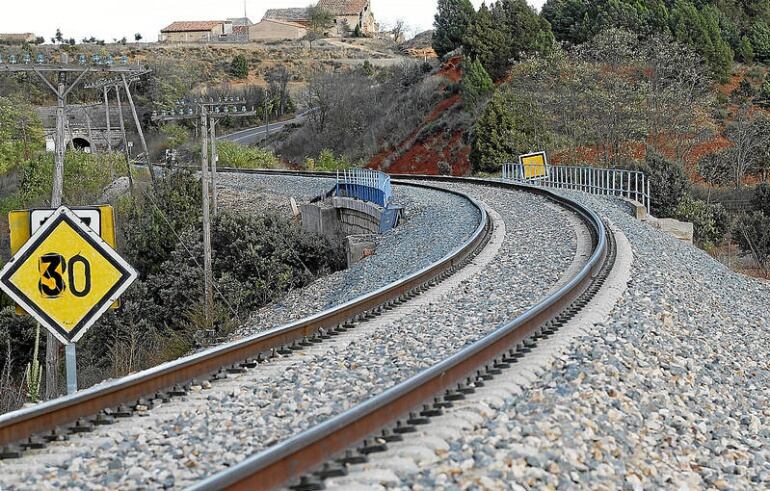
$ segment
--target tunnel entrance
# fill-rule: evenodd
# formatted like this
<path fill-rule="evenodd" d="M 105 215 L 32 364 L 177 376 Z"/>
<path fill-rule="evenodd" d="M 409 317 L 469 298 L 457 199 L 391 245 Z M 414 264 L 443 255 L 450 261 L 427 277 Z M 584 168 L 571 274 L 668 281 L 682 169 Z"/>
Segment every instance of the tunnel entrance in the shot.
<path fill-rule="evenodd" d="M 72 142 L 75 149 L 87 153 L 91 153 L 91 145 L 89 141 L 83 138 L 73 138 Z"/>

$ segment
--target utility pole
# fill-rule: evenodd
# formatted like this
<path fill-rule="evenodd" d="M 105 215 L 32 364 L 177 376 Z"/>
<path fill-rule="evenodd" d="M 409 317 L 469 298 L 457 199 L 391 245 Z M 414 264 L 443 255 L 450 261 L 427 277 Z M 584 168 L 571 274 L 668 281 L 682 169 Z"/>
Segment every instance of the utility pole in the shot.
<path fill-rule="evenodd" d="M 106 142 L 108 153 L 112 153 L 111 136 L 111 121 L 109 105 L 108 92 L 108 87 L 104 85 L 103 89 L 103 93 L 105 110 L 106 121 L 107 137 Z"/>
<path fill-rule="evenodd" d="M 217 121 L 214 117 L 210 117 L 209 122 L 211 149 L 211 190 L 212 202 L 213 216 L 216 217 L 218 213 L 217 177 L 217 168 L 218 158 L 216 138 L 216 125 Z"/>
<path fill-rule="evenodd" d="M 127 175 L 129 182 L 129 187 L 131 196 L 134 196 L 134 186 L 131 168 L 130 156 L 126 133 L 125 125 L 123 116 L 122 105 L 120 97 L 120 90 L 119 86 L 115 86 L 116 96 L 116 101 L 118 109 L 119 120 L 123 144 L 127 170 Z"/>
<path fill-rule="evenodd" d="M 216 169 L 218 155 L 216 148 L 216 124 L 219 119 L 227 117 L 254 117 L 258 115 L 258 111 L 253 105 L 249 111 L 240 97 L 231 97 L 217 100 L 210 98 L 208 103 L 203 100 L 185 101 L 177 102 L 178 109 L 170 111 L 153 112 L 152 120 L 165 122 L 198 119 L 200 124 L 196 126 L 196 136 L 199 126 L 199 134 L 202 142 L 201 159 L 202 205 L 203 219 L 204 269 L 204 299 L 206 314 L 206 322 L 210 327 L 213 323 L 213 280 L 211 230 L 211 216 L 210 201 L 212 199 L 215 217 L 217 212 Z M 211 176 L 209 176 L 209 138 L 211 149 Z"/>
<path fill-rule="evenodd" d="M 265 133 L 265 143 L 269 137 L 269 120 L 268 105 L 268 101 L 266 97 L 264 103 Z"/>
<path fill-rule="evenodd" d="M 155 183 L 155 178 L 154 167 L 151 162 L 146 141 L 141 126 L 129 87 L 128 81 L 125 75 L 121 75 L 121 77 L 134 120 L 145 157 L 144 158 L 147 164 L 152 182 Z"/>
<path fill-rule="evenodd" d="M 202 142 L 201 161 L 202 172 L 201 179 L 202 186 L 203 220 L 204 269 L 204 297 L 206 324 L 210 329 L 213 325 L 213 282 L 212 259 L 210 225 L 208 159 L 208 136 L 207 132 L 208 114 L 208 109 L 206 105 L 200 105 L 200 118 Z"/>

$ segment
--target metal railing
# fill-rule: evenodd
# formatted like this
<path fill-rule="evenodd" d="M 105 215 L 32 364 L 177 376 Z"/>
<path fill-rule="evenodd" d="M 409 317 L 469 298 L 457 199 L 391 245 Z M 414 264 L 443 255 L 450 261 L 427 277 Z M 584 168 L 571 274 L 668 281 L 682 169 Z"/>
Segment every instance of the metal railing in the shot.
<path fill-rule="evenodd" d="M 390 176 L 381 172 L 365 169 L 346 169 L 337 171 L 335 193 L 336 196 L 350 197 L 377 204 L 383 208 L 387 208 L 392 196 L 392 188 Z"/>
<path fill-rule="evenodd" d="M 502 169 L 502 179 L 506 180 L 559 189 L 575 190 L 597 195 L 625 197 L 639 202 L 649 211 L 650 207 L 650 183 L 646 176 L 643 172 L 630 170 L 572 166 L 557 166 L 549 165 L 545 174 L 541 166 L 526 167 L 522 164 L 505 163 Z M 543 176 L 535 178 L 524 178 L 533 175 Z"/>

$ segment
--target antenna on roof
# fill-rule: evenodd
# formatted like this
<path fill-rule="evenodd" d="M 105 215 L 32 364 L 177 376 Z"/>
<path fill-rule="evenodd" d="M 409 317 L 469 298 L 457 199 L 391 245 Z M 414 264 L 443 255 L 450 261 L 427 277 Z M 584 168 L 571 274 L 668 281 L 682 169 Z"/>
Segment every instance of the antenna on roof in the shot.
<path fill-rule="evenodd" d="M 247 0 L 244 0 L 244 18 L 248 18 L 247 11 Z"/>

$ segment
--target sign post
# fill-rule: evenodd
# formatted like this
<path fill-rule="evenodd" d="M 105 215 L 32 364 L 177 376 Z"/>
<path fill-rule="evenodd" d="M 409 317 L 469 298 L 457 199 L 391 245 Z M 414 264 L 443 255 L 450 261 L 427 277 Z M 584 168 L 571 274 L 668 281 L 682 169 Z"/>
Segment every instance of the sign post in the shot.
<path fill-rule="evenodd" d="M 119 298 L 137 277 L 136 271 L 96 232 L 83 222 L 88 218 L 88 210 L 81 211 L 82 218 L 64 205 L 53 211 L 31 212 L 28 230 L 32 235 L 15 253 L 13 257 L 0 271 L 0 289 L 15 301 L 19 307 L 32 316 L 66 347 L 67 389 L 70 394 L 77 390 L 75 344 L 88 330 Z M 12 213 L 9 220 L 12 226 L 19 221 Z M 18 240 L 19 231 L 15 235 Z"/>

